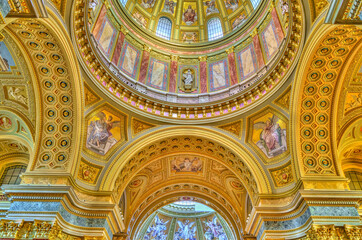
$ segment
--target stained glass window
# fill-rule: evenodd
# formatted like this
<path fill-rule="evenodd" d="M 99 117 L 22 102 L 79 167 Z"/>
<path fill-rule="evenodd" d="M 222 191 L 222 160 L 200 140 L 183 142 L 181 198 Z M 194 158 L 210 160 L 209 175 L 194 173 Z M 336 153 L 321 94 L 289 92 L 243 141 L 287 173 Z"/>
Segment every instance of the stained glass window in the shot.
<path fill-rule="evenodd" d="M 251 2 L 253 6 L 254 9 L 259 5 L 260 1 L 261 0 L 251 0 Z"/>
<path fill-rule="evenodd" d="M 169 19 L 165 17 L 161 17 L 159 20 L 156 31 L 156 36 L 158 36 L 167 40 L 170 40 L 171 36 L 172 23 Z"/>
<path fill-rule="evenodd" d="M 21 180 L 20 178 L 20 174 L 26 171 L 26 166 L 24 165 L 12 165 L 14 166 L 7 167 L 4 171 L 1 177 L 0 181 L 0 185 L 7 184 L 20 184 Z"/>
<path fill-rule="evenodd" d="M 350 180 L 349 186 L 351 190 L 362 190 L 362 174 L 361 172 L 351 171 L 347 171 L 349 172 L 345 172 L 346 179 L 347 178 L 351 179 Z"/>
<path fill-rule="evenodd" d="M 220 20 L 219 18 L 213 18 L 209 20 L 207 24 L 208 28 L 208 40 L 210 41 L 215 40 L 223 36 L 223 32 Z"/>

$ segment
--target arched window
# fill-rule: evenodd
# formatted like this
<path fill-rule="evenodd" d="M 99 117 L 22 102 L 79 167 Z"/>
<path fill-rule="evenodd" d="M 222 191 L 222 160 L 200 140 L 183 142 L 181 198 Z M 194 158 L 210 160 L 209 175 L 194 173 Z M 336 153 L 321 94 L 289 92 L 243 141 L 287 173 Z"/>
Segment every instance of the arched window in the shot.
<path fill-rule="evenodd" d="M 125 6 L 127 4 L 128 0 L 120 0 L 122 5 Z"/>
<path fill-rule="evenodd" d="M 158 36 L 167 40 L 170 40 L 171 36 L 172 23 L 169 19 L 165 17 L 161 17 L 158 22 L 157 28 L 156 31 L 156 36 Z"/>
<path fill-rule="evenodd" d="M 345 176 L 350 179 L 349 186 L 351 190 L 362 190 L 362 174 L 361 172 L 353 171 L 347 171 L 349 172 L 345 172 Z"/>
<path fill-rule="evenodd" d="M 223 36 L 223 32 L 220 20 L 219 18 L 213 18 L 209 20 L 207 24 L 208 30 L 208 40 L 211 41 L 219 38 Z"/>
<path fill-rule="evenodd" d="M 258 6 L 260 2 L 260 0 L 251 0 L 251 2 L 253 6 L 253 7 L 255 10 L 257 6 Z"/>
<path fill-rule="evenodd" d="M 16 184 L 14 185 L 20 184 L 21 181 L 20 176 L 22 173 L 26 171 L 26 166 L 24 165 L 14 165 L 6 168 L 5 169 L 1 177 L 0 181 L 0 185 L 7 184 Z"/>

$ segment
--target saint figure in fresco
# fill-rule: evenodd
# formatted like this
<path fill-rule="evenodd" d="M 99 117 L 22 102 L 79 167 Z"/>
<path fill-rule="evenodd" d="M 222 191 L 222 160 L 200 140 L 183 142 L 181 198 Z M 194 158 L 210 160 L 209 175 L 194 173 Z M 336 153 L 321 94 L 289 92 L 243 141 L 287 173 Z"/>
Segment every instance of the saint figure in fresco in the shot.
<path fill-rule="evenodd" d="M 152 8 L 154 6 L 155 2 L 155 0 L 142 0 L 141 4 L 144 8 L 149 9 L 147 8 Z"/>
<path fill-rule="evenodd" d="M 167 229 L 167 225 L 168 221 L 165 222 L 162 218 L 161 220 L 157 214 L 155 218 L 155 223 L 148 227 L 146 234 L 144 237 L 144 240 L 166 240 L 167 236 L 168 235 L 164 233 Z"/>
<path fill-rule="evenodd" d="M 241 15 L 235 19 L 233 23 L 232 24 L 232 28 L 235 29 L 241 25 L 242 25 L 242 23 L 246 20 L 246 16 L 243 14 Z"/>
<path fill-rule="evenodd" d="M 239 5 L 237 4 L 239 3 L 238 0 L 225 0 L 225 5 L 227 9 L 231 9 L 233 13 L 236 9 L 237 9 Z"/>
<path fill-rule="evenodd" d="M 103 155 L 118 141 L 112 136 L 111 130 L 115 127 L 120 125 L 120 121 L 113 121 L 113 117 L 111 115 L 107 117 L 105 113 L 100 111 L 97 115 L 97 120 L 93 121 L 89 124 L 88 129 L 87 147 Z"/>
<path fill-rule="evenodd" d="M 174 14 L 174 9 L 176 5 L 176 2 L 171 0 L 165 0 L 163 11 L 164 12 L 171 13 L 169 14 Z"/>
<path fill-rule="evenodd" d="M 193 10 L 191 5 L 189 5 L 187 9 L 185 9 L 182 17 L 184 22 L 188 25 L 190 25 L 194 23 L 197 19 L 197 15 L 195 10 L 194 9 Z"/>
<path fill-rule="evenodd" d="M 273 115 L 273 117 L 265 121 L 267 122 L 258 122 L 254 124 L 254 130 L 261 129 L 263 130 L 260 134 L 260 139 L 257 143 L 258 147 L 260 148 L 265 152 L 268 157 L 272 157 L 280 154 L 286 151 L 286 133 L 285 129 L 281 129 L 281 128 L 277 122 L 278 122 L 279 118 L 275 115 Z"/>
<path fill-rule="evenodd" d="M 227 238 L 226 234 L 225 234 L 222 226 L 217 220 L 216 216 L 212 219 L 214 220 L 209 219 L 209 220 L 204 222 L 207 227 L 207 228 L 204 234 L 206 240 L 211 240 L 216 239 L 223 240 L 227 240 Z"/>
<path fill-rule="evenodd" d="M 206 12 L 206 16 L 207 16 L 213 13 L 219 13 L 219 11 L 216 7 L 216 5 L 215 0 L 212 0 L 204 2 L 204 5 L 207 6 Z"/>

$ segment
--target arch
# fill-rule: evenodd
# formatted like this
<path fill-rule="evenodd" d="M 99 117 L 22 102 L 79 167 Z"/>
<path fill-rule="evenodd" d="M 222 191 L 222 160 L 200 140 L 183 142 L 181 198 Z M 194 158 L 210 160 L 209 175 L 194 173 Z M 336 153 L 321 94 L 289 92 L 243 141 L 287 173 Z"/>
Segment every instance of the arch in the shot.
<path fill-rule="evenodd" d="M 235 160 L 229 160 L 223 155 L 220 159 L 226 163 L 240 179 L 244 184 L 248 190 L 252 192 L 251 188 L 253 187 L 251 183 L 247 183 L 247 181 L 252 181 L 255 186 L 255 193 L 249 193 L 252 196 L 255 203 L 258 194 L 269 193 L 271 192 L 270 184 L 262 168 L 256 159 L 255 159 L 244 149 L 240 143 L 230 139 L 213 130 L 199 127 L 169 127 L 153 132 L 138 140 L 129 147 L 123 150 L 118 152 L 112 163 L 110 164 L 100 185 L 100 190 L 109 191 L 118 191 L 122 193 L 130 178 L 126 173 L 132 169 L 132 172 L 139 168 L 139 160 L 135 160 L 134 155 L 137 154 L 140 156 L 146 152 L 145 148 L 152 147 L 152 144 L 160 143 L 165 139 L 169 139 L 181 137 L 186 138 L 201 138 L 201 141 L 209 142 L 216 147 L 220 146 L 224 151 L 229 151 Z M 117 177 L 123 174 L 125 182 L 121 183 L 123 180 Z M 115 184 L 121 187 L 120 189 L 115 188 Z M 145 164 L 142 159 L 141 164 Z M 162 157 L 166 154 L 162 153 Z M 218 156 L 213 156 L 214 158 Z"/>
<path fill-rule="evenodd" d="M 207 23 L 207 26 L 208 40 L 211 41 L 215 40 L 222 37 L 223 35 L 223 30 L 221 22 L 219 18 L 218 17 L 214 17 L 214 18 L 209 19 Z"/>
<path fill-rule="evenodd" d="M 182 184 L 174 184 L 170 183 L 156 192 L 152 195 L 147 198 L 140 206 L 138 210 L 133 216 L 130 222 L 128 227 L 129 231 L 129 235 L 132 240 L 134 236 L 138 231 L 144 221 L 154 212 L 164 206 L 173 202 L 179 201 L 180 197 L 185 197 L 185 188 L 188 191 L 187 196 L 195 199 L 194 201 L 204 204 L 210 207 L 223 216 L 225 220 L 233 230 L 233 233 L 236 237 L 236 239 L 241 239 L 242 232 L 242 228 L 240 220 L 237 215 L 233 215 L 230 210 L 231 206 L 229 202 L 224 203 L 219 199 L 212 195 L 207 193 L 208 188 L 199 183 L 200 184 L 192 184 L 188 183 Z"/>
<path fill-rule="evenodd" d="M 339 188 L 348 188 L 337 157 L 336 129 L 336 118 L 338 95 L 342 81 L 338 81 L 339 77 L 346 73 L 357 51 L 361 46 L 361 36 L 360 31 L 354 26 L 342 27 L 326 25 L 321 25 L 315 30 L 314 37 L 310 39 L 304 52 L 301 59 L 308 59 L 300 63 L 296 76 L 298 76 L 293 89 L 294 93 L 293 106 L 294 110 L 291 115 L 292 123 L 292 132 L 296 133 L 293 137 L 292 142 L 294 145 L 294 159 L 298 159 L 299 168 L 301 176 L 323 176 L 323 180 L 327 180 L 329 176 L 339 176 L 339 181 L 344 183 L 332 187 Z M 324 186 L 317 186 L 315 182 L 309 182 L 310 186 L 314 188 L 326 187 Z"/>
<path fill-rule="evenodd" d="M 160 17 L 158 21 L 156 32 L 156 36 L 166 39 L 166 40 L 170 40 L 171 39 L 172 27 L 172 22 L 169 18 L 165 17 Z"/>
<path fill-rule="evenodd" d="M 68 159 L 78 159 L 78 155 L 80 150 L 78 146 L 80 142 L 83 116 L 82 113 L 82 100 L 83 88 L 80 75 L 80 71 L 72 45 L 64 27 L 56 18 L 52 12 L 49 13 L 51 17 L 46 19 L 19 19 L 11 23 L 6 27 L 6 31 L 12 39 L 16 40 L 25 58 L 32 59 L 38 55 L 40 61 L 26 61 L 30 64 L 29 69 L 33 69 L 33 75 L 31 80 L 34 85 L 34 89 L 37 89 L 36 96 L 37 116 L 45 116 L 37 121 L 33 161 L 29 164 L 32 171 L 43 168 L 50 169 L 59 169 L 70 172 L 75 171 L 76 163 Z M 54 139 L 54 133 L 49 132 L 44 125 L 46 120 L 54 125 L 51 127 L 57 129 L 62 136 L 62 139 Z M 54 65 L 48 67 L 42 63 L 42 59 L 47 59 L 52 60 Z M 64 106 L 62 109 L 56 108 L 52 101 L 61 101 Z M 68 129 L 72 124 L 72 130 L 69 134 L 65 135 L 63 129 Z M 57 92 L 58 96 L 54 93 Z"/>

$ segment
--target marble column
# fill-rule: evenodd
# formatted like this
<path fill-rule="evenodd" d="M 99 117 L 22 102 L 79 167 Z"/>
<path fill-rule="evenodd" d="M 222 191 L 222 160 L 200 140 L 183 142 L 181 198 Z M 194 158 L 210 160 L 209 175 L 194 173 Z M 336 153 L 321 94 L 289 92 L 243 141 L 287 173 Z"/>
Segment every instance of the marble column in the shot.
<path fill-rule="evenodd" d="M 234 47 L 232 47 L 226 50 L 227 55 L 228 53 L 228 57 L 229 73 L 231 86 L 232 86 L 238 83 L 236 68 L 236 62 L 235 58 Z"/>
<path fill-rule="evenodd" d="M 201 56 L 200 58 L 199 56 L 200 66 L 200 92 L 202 93 L 206 93 L 207 91 L 207 83 L 208 85 L 207 76 L 207 64 L 206 59 L 207 61 L 207 56 Z"/>
<path fill-rule="evenodd" d="M 255 29 L 251 36 L 252 38 L 254 47 L 257 60 L 257 68 L 259 69 L 263 67 L 265 65 L 264 58 L 260 41 L 259 36 L 259 35 L 256 29 Z"/>
<path fill-rule="evenodd" d="M 169 92 L 174 92 L 176 91 L 177 81 L 177 74 L 178 60 L 178 56 L 172 56 L 171 61 L 170 73 L 169 84 Z"/>
<path fill-rule="evenodd" d="M 145 45 L 144 46 L 144 51 L 143 51 L 141 63 L 139 77 L 139 82 L 144 83 L 145 85 L 146 81 L 148 65 L 150 57 L 151 48 Z"/>
<path fill-rule="evenodd" d="M 127 33 L 127 29 L 126 31 L 122 25 L 121 30 L 119 33 L 118 39 L 116 45 L 113 56 L 112 60 L 112 64 L 113 63 L 117 66 L 119 59 L 121 55 L 123 45 L 125 37 Z"/>

